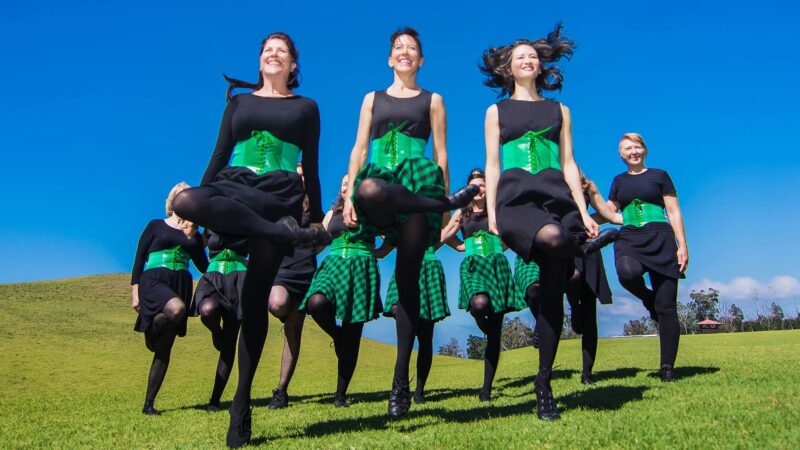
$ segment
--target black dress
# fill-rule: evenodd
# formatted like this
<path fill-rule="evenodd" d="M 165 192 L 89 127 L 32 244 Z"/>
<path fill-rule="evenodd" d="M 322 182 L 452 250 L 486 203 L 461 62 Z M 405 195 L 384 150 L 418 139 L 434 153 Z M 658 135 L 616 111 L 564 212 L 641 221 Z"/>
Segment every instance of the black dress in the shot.
<path fill-rule="evenodd" d="M 317 263 L 316 252 L 314 248 L 297 248 L 291 256 L 285 256 L 282 261 L 278 272 L 273 283 L 274 286 L 283 286 L 289 293 L 291 300 L 299 302 L 305 297 L 317 268 Z M 311 219 L 310 214 L 304 213 L 301 227 L 308 227 L 311 223 Z"/>
<path fill-rule="evenodd" d="M 527 263 L 532 259 L 541 265 L 541 258 L 546 256 L 533 248 L 534 237 L 543 226 L 550 224 L 560 224 L 569 232 L 582 239 L 586 236 L 578 207 L 572 197 L 559 163 L 559 147 L 562 118 L 561 104 L 550 100 L 534 101 L 523 101 L 508 99 L 497 104 L 504 169 L 498 183 L 496 203 L 496 219 L 501 238 L 514 252 Z M 528 158 L 527 166 L 510 168 L 508 163 L 515 157 L 512 151 Z"/>
<path fill-rule="evenodd" d="M 199 316 L 198 308 L 201 301 L 206 298 L 214 299 L 228 314 L 232 314 L 237 320 L 241 320 L 241 307 L 240 302 L 246 271 L 246 259 L 248 252 L 248 244 L 246 238 L 222 234 L 217 234 L 207 229 L 203 232 L 207 240 L 207 246 L 211 260 L 211 265 L 198 282 L 190 309 L 190 315 Z M 219 264 L 213 264 L 217 260 L 221 260 Z"/>
<path fill-rule="evenodd" d="M 671 225 L 665 221 L 652 221 L 641 226 L 625 225 L 620 229 L 620 235 L 614 246 L 616 260 L 624 256 L 632 257 L 644 266 L 646 270 L 653 271 L 670 278 L 677 279 L 684 276 L 679 271 L 676 237 Z M 614 178 L 608 199 L 618 203 L 623 210 L 636 200 L 664 208 L 663 196 L 668 195 L 676 195 L 676 189 L 667 171 L 651 168 L 637 175 L 632 175 L 626 172 L 618 175 Z"/>
<path fill-rule="evenodd" d="M 139 313 L 133 330 L 146 333 L 150 328 L 154 317 L 161 312 L 169 300 L 176 297 L 182 300 L 188 306 L 192 298 L 192 278 L 188 268 L 188 261 L 190 257 L 197 269 L 203 272 L 207 269 L 208 263 L 200 234 L 196 233 L 189 239 L 182 231 L 169 226 L 162 218 L 149 221 L 140 238 L 132 272 L 131 285 L 139 284 Z M 185 336 L 187 314 L 177 327 L 178 336 Z"/>
<path fill-rule="evenodd" d="M 268 98 L 250 94 L 241 94 L 233 97 L 228 103 L 224 112 L 216 146 L 202 180 L 203 186 L 211 186 L 224 196 L 245 205 L 261 217 L 272 222 L 288 214 L 301 222 L 304 192 L 308 194 L 312 222 L 321 222 L 323 215 L 321 204 L 318 171 L 318 145 L 320 125 L 318 107 L 313 100 L 299 96 L 280 98 Z M 300 177 L 296 172 L 296 161 L 285 161 L 288 157 L 279 153 L 275 161 L 270 161 L 277 145 L 284 149 L 291 148 L 302 152 L 302 164 L 305 176 L 305 191 Z M 257 165 L 268 170 L 255 170 L 246 162 L 237 161 L 234 147 L 249 148 L 251 154 L 255 153 L 259 160 Z"/>
<path fill-rule="evenodd" d="M 580 256 L 575 258 L 574 262 L 576 270 L 581 271 L 583 280 L 593 293 L 595 298 L 599 299 L 601 304 L 612 304 L 612 293 L 608 282 L 603 260 L 602 255 L 599 251 L 587 256 Z M 588 206 L 590 202 L 590 197 L 584 193 L 584 200 Z"/>

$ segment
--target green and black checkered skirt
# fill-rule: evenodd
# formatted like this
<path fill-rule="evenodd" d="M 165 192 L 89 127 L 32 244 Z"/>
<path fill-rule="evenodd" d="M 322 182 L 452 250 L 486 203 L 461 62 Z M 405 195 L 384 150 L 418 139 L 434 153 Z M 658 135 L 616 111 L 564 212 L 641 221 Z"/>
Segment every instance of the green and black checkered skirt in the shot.
<path fill-rule="evenodd" d="M 447 301 L 446 286 L 443 266 L 439 260 L 423 260 L 420 276 L 420 318 L 429 321 L 438 321 L 443 319 L 451 314 Z M 388 317 L 392 317 L 392 307 L 397 304 L 399 298 L 396 285 L 395 276 L 393 275 L 390 282 L 384 307 L 384 315 Z"/>
<path fill-rule="evenodd" d="M 376 258 L 369 256 L 353 256 L 346 258 L 336 255 L 328 255 L 323 261 L 314 276 L 306 295 L 298 308 L 305 312 L 308 299 L 313 295 L 318 293 L 324 295 L 334 306 L 336 317 L 344 323 L 352 323 L 367 322 L 378 318 L 383 309 L 380 294 L 380 276 Z"/>
<path fill-rule="evenodd" d="M 465 258 L 460 267 L 459 309 L 469 310 L 469 301 L 477 294 L 488 294 L 494 313 L 504 313 L 518 311 L 527 308 L 524 298 L 519 296 L 513 280 L 510 266 L 504 254 L 498 253 L 486 256 L 472 255 Z"/>
<path fill-rule="evenodd" d="M 528 288 L 532 284 L 539 281 L 539 266 L 532 260 L 527 264 L 521 257 L 517 256 L 515 263 L 514 276 L 515 285 L 519 295 L 524 299 Z"/>
<path fill-rule="evenodd" d="M 414 193 L 432 198 L 437 198 L 445 196 L 443 174 L 441 169 L 432 159 L 417 157 L 404 159 L 393 171 L 371 162 L 367 164 L 358 172 L 354 185 L 354 193 L 362 181 L 368 178 L 377 178 L 385 181 L 390 184 L 401 184 Z M 396 243 L 396 230 L 394 226 L 386 228 L 379 228 L 369 223 L 363 212 L 357 206 L 355 207 L 359 222 L 358 228 L 353 234 L 353 239 L 371 239 L 382 235 L 387 242 L 393 245 Z M 435 245 L 439 243 L 442 224 L 442 213 L 426 213 L 427 221 L 431 229 L 429 240 L 429 245 Z M 397 222 L 405 222 L 410 214 L 405 213 L 396 215 Z"/>

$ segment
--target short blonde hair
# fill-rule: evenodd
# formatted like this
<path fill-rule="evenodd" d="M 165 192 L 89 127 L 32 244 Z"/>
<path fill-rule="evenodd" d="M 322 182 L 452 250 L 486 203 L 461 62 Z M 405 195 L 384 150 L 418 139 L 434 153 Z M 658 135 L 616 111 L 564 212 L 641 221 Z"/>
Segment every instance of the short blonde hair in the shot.
<path fill-rule="evenodd" d="M 624 134 L 620 139 L 619 143 L 621 144 L 623 140 L 629 140 L 633 142 L 637 143 L 642 146 L 644 150 L 647 150 L 647 146 L 641 134 L 637 133 L 630 132 Z"/>
<path fill-rule="evenodd" d="M 170 217 L 174 215 L 174 212 L 172 208 L 172 203 L 176 195 L 191 187 L 184 181 L 177 184 L 172 188 L 167 197 L 165 207 L 167 216 Z"/>

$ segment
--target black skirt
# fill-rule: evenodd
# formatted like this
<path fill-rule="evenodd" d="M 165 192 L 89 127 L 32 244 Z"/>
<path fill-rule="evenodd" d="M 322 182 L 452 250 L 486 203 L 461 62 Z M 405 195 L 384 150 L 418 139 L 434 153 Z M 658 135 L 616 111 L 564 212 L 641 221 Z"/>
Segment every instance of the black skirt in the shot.
<path fill-rule="evenodd" d="M 623 256 L 632 257 L 645 267 L 647 271 L 656 272 L 667 277 L 675 279 L 681 278 L 677 257 L 677 245 L 674 232 L 669 224 L 657 223 L 651 223 L 640 229 L 631 229 L 624 226 L 620 231 L 620 235 L 614 246 L 615 256 L 617 260 Z"/>
<path fill-rule="evenodd" d="M 227 166 L 218 173 L 212 182 L 206 185 L 214 188 L 227 198 L 234 200 L 244 205 L 263 218 L 273 222 L 287 215 L 294 217 L 299 223 L 301 219 L 304 193 L 301 177 L 295 172 L 278 170 L 259 175 L 244 167 Z M 246 234 L 230 232 L 229 234 Z"/>
<path fill-rule="evenodd" d="M 192 298 L 192 291 L 193 287 L 191 275 L 188 270 L 172 270 L 165 268 L 153 268 L 142 272 L 139 283 L 139 313 L 134 327 L 134 331 L 143 332 L 149 331 L 154 317 L 162 311 L 169 300 L 176 297 L 182 300 L 188 306 Z M 185 336 L 188 314 L 185 314 L 177 327 L 178 336 Z"/>
<path fill-rule="evenodd" d="M 599 251 L 588 256 L 574 258 L 575 268 L 583 274 L 583 279 L 594 295 L 599 300 L 601 304 L 612 304 L 612 293 L 607 278 L 602 256 Z"/>
<path fill-rule="evenodd" d="M 545 254 L 534 249 L 533 244 L 535 236 L 542 227 L 549 224 L 558 224 L 565 228 L 567 232 L 575 236 L 586 236 L 579 210 L 564 179 L 563 172 L 556 169 L 549 169 L 533 174 L 522 169 L 514 168 L 503 172 L 498 183 L 496 203 L 496 220 L 501 239 L 520 257 L 529 262 L 531 258 L 541 265 Z"/>
<path fill-rule="evenodd" d="M 237 320 L 241 320 L 242 316 L 240 302 L 246 271 L 236 271 L 225 274 L 215 271 L 205 272 L 200 279 L 196 288 L 189 312 L 191 316 L 199 316 L 198 310 L 201 300 L 208 298 L 215 300 L 229 315 L 233 315 Z"/>
<path fill-rule="evenodd" d="M 314 249 L 295 249 L 293 256 L 285 256 L 273 283 L 274 286 L 283 286 L 289 293 L 291 300 L 299 303 L 305 297 L 317 268 L 317 261 Z"/>

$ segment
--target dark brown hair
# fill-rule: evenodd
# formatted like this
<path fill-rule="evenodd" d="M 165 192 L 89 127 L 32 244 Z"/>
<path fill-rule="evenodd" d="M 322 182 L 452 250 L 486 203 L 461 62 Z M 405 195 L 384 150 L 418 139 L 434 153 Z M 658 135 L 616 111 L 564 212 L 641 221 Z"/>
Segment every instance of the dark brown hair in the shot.
<path fill-rule="evenodd" d="M 331 208 L 332 214 L 333 215 L 341 214 L 343 210 L 345 199 L 341 193 L 341 189 L 339 189 L 333 204 Z M 341 178 L 343 179 L 348 175 L 346 174 Z"/>
<path fill-rule="evenodd" d="M 423 57 L 423 53 L 422 44 L 419 34 L 414 28 L 406 26 L 399 29 L 392 34 L 390 38 L 390 55 L 397 39 L 403 35 L 407 35 L 411 37 L 416 41 L 420 57 Z"/>
<path fill-rule="evenodd" d="M 299 56 L 299 52 L 294 42 L 288 34 L 281 32 L 275 32 L 270 34 L 262 40 L 259 55 L 263 52 L 264 47 L 269 39 L 279 39 L 286 43 L 291 57 L 296 66 L 290 75 L 287 81 L 287 87 L 291 89 L 299 87 L 300 81 Z M 243 88 L 250 89 L 254 91 L 260 89 L 264 85 L 263 76 L 259 68 L 259 79 L 258 83 L 252 83 L 229 77 L 223 73 L 223 76 L 229 85 L 226 92 L 226 99 L 230 100 L 232 91 L 237 88 Z"/>
<path fill-rule="evenodd" d="M 485 50 L 482 56 L 482 61 L 479 65 L 479 70 L 487 77 L 483 84 L 489 87 L 499 89 L 499 97 L 514 94 L 514 80 L 511 71 L 511 61 L 513 49 L 521 45 L 529 45 L 535 49 L 541 63 L 541 71 L 535 81 L 537 92 L 541 94 L 542 90 L 561 90 L 564 78 L 560 68 L 554 63 L 563 58 L 570 60 L 576 47 L 573 41 L 562 35 L 563 25 L 560 21 L 546 37 L 534 40 L 520 39 L 508 45 Z"/>

